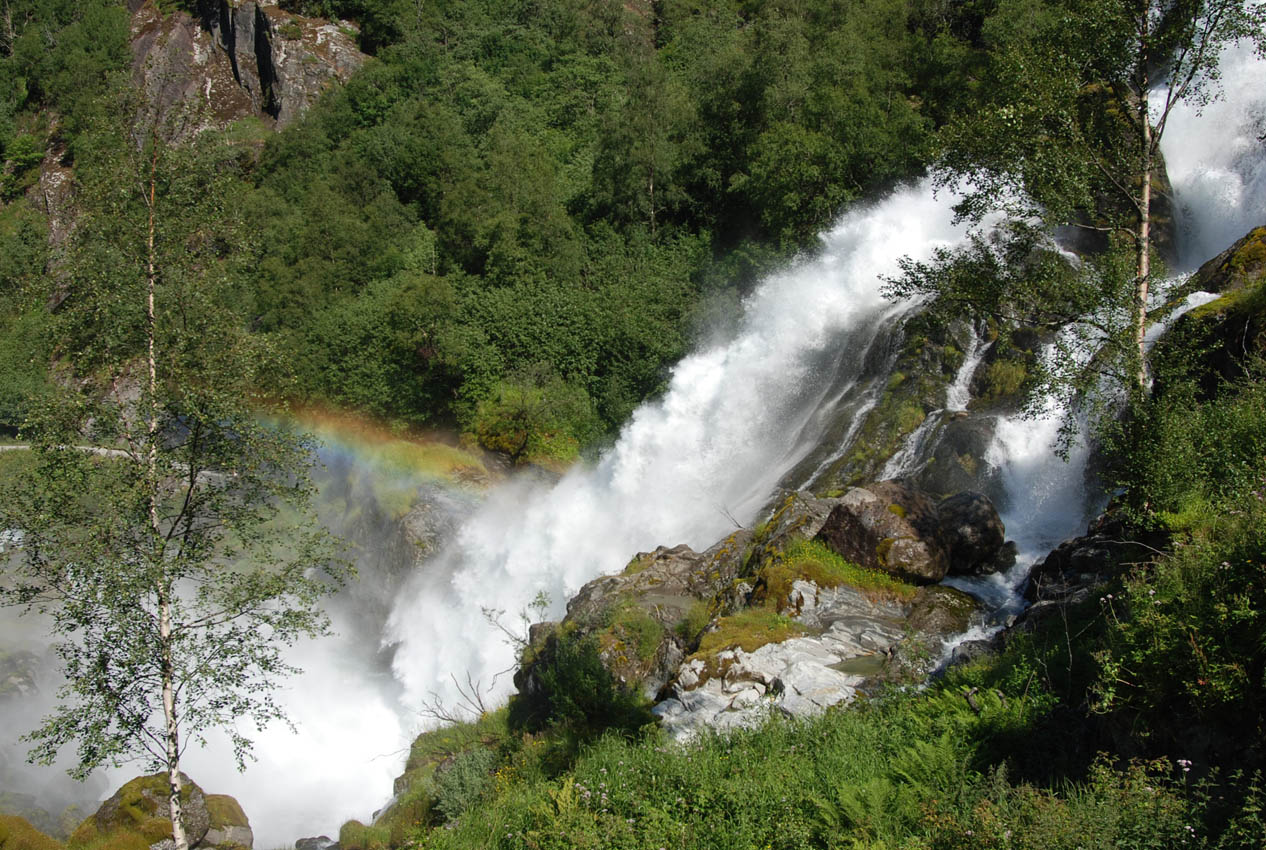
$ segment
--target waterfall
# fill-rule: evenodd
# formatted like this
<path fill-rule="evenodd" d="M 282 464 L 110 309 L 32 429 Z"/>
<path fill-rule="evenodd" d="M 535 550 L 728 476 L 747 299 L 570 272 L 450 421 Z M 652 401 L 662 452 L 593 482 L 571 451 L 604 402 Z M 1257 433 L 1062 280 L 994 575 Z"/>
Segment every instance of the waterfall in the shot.
<path fill-rule="evenodd" d="M 1221 58 L 1221 97 L 1200 109 L 1184 103 L 1174 109 L 1161 144 L 1177 206 L 1179 269 L 1190 273 L 1254 227 L 1266 224 L 1266 61 L 1256 56 L 1248 42 L 1226 47 Z M 1088 520 L 1102 508 L 1106 498 L 1086 483 L 1090 450 L 1081 438 L 1072 443 L 1066 462 L 1055 451 L 1063 412 L 1049 409 L 1035 417 L 1018 414 L 999 417 L 986 458 L 1001 479 L 1003 495 L 999 507 L 1009 536 L 1019 543 L 1018 563 L 1009 573 L 983 579 L 955 580 L 948 582 L 983 598 L 1002 615 L 1020 610 L 1024 605 L 1018 594 L 1033 563 L 1061 542 L 1084 532 Z M 1150 327 L 1145 340 L 1149 348 L 1177 317 L 1215 297 L 1197 292 Z M 1155 301 L 1160 302 L 1173 279 L 1156 286 Z"/>
<path fill-rule="evenodd" d="M 881 480 L 903 478 L 915 474 L 926 465 L 929 457 L 929 449 L 933 446 L 947 415 L 965 411 L 970 400 L 970 382 L 991 344 L 982 340 L 974 326 L 969 328 L 969 344 L 963 361 L 946 391 L 945 405 L 928 413 L 923 421 L 906 439 L 898 450 L 886 463 L 877 477 Z"/>
<path fill-rule="evenodd" d="M 1180 270 L 1190 271 L 1219 253 L 1252 228 L 1266 224 L 1266 61 L 1258 57 L 1248 41 L 1224 49 L 1221 59 L 1221 97 L 1199 109 L 1185 102 L 1174 109 L 1162 140 L 1162 150 L 1176 201 L 1176 218 L 1180 229 L 1178 242 Z"/>
<path fill-rule="evenodd" d="M 556 485 L 514 484 L 496 491 L 440 557 L 428 565 L 402 593 L 389 621 L 390 639 L 397 644 L 394 667 L 408 699 L 420 700 L 433 693 L 451 701 L 456 695 L 449 677 L 471 675 L 499 697 L 510 691 L 508 676 L 497 676 L 514 665 L 514 652 L 498 629 L 479 618 L 480 609 L 497 609 L 510 618 L 539 593 L 547 593 L 557 617 L 568 597 L 589 579 L 621 569 L 638 551 L 683 543 L 702 550 L 734 528 L 733 521 L 750 524 L 785 474 L 818 445 L 826 421 L 818 414 L 822 405 L 856 402 L 865 354 L 888 319 L 906 308 L 888 303 L 881 295 L 882 275 L 898 273 L 897 259 L 906 254 L 920 258 L 963 237 L 963 228 L 953 224 L 952 197 L 935 197 L 927 184 L 900 190 L 884 200 L 849 214 L 823 238 L 819 255 L 763 282 L 745 303 L 745 317 L 735 338 L 685 358 L 675 369 L 664 398 L 639 408 L 612 449 L 593 467 L 573 470 Z"/>

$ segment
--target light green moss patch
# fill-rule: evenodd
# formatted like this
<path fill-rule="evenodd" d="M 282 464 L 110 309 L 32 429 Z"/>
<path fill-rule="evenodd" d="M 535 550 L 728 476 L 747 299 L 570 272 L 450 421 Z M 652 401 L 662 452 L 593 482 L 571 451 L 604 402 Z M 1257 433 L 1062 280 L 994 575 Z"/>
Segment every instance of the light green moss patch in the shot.
<path fill-rule="evenodd" d="M 344 850 L 386 850 L 390 845 L 390 830 L 384 826 L 368 826 L 357 820 L 353 820 L 343 824 L 339 832 L 339 845 Z"/>
<path fill-rule="evenodd" d="M 653 556 L 649 553 L 641 553 L 630 561 L 623 570 L 623 575 L 635 575 L 645 571 L 654 561 Z"/>
<path fill-rule="evenodd" d="M 981 398 L 992 400 L 1008 397 L 1018 393 L 1022 387 L 1027 376 L 1027 369 L 1023 362 L 1018 360 L 1000 359 L 987 365 L 985 372 L 985 388 Z"/>
<path fill-rule="evenodd" d="M 717 655 L 725 650 L 739 648 L 750 653 L 767 644 L 781 642 L 807 633 L 805 627 L 794 620 L 768 607 L 755 607 L 745 609 L 732 616 L 724 617 L 717 621 L 717 629 L 702 636 L 698 650 L 691 656 L 691 660 L 699 659 L 704 661 L 708 671 L 717 672 Z"/>
<path fill-rule="evenodd" d="M 250 824 L 244 811 L 236 799 L 230 795 L 206 795 L 205 800 L 210 819 L 210 827 L 215 828 L 220 828 L 232 826 L 246 827 Z"/>
<path fill-rule="evenodd" d="M 824 589 L 844 585 L 855 588 L 873 599 L 911 601 L 918 589 L 886 573 L 862 567 L 848 561 L 816 540 L 793 541 L 779 560 L 766 566 L 760 574 L 765 583 L 765 597 L 767 604 L 782 605 L 790 593 L 795 580 L 811 581 Z"/>

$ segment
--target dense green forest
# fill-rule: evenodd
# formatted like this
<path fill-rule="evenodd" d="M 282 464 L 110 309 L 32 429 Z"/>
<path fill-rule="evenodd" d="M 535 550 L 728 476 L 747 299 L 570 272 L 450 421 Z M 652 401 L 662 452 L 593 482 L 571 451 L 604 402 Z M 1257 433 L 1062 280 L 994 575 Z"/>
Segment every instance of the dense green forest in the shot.
<path fill-rule="evenodd" d="M 922 170 L 931 154 L 934 130 L 963 105 L 983 41 L 989 4 L 866 2 L 632 4 L 552 0 L 520 3 L 297 3 L 288 9 L 355 18 L 373 62 L 290 129 L 267 139 L 249 121 L 228 129 L 224 140 L 243 152 L 233 164 L 242 191 L 231 200 L 245 237 L 235 241 L 244 322 L 284 352 L 276 393 L 351 408 L 404 424 L 458 427 L 516 455 L 568 456 L 616 430 L 639 401 L 657 391 L 696 333 L 726 318 L 757 274 L 801 249 L 849 203 Z M 0 147 L 5 161 L 1 275 L 7 308 L 0 427 L 14 431 L 59 332 L 45 333 L 49 288 L 44 229 L 28 203 L 45 150 L 56 146 L 68 165 L 102 168 L 107 157 L 83 153 L 125 143 L 127 16 L 120 3 L 19 0 L 4 5 L 8 31 L 0 48 Z M 58 259 L 58 278 L 74 278 L 74 260 Z M 91 248 L 80 233 L 67 255 Z"/>

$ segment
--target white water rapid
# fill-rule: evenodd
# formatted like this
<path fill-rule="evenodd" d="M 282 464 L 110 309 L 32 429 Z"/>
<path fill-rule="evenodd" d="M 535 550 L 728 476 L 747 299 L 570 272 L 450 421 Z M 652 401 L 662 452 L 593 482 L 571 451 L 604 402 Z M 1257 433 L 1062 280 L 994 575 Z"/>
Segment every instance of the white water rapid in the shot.
<path fill-rule="evenodd" d="M 1175 198 L 1178 228 L 1178 272 L 1185 276 L 1222 251 L 1252 228 L 1266 223 L 1266 62 L 1246 42 L 1222 51 L 1221 97 L 1200 109 L 1181 103 L 1172 113 L 1161 144 Z M 994 623 L 1024 607 L 1019 594 L 1032 564 L 1065 539 L 1084 533 L 1087 522 L 1103 507 L 1104 498 L 1087 484 L 1087 465 L 1091 451 L 1080 438 L 1071 447 L 1066 463 L 1055 452 L 1062 412 L 1050 408 L 1043 416 L 1031 417 L 1019 414 L 999 418 L 986 458 L 1001 477 L 1004 495 L 998 506 L 1009 536 L 1020 548 L 1016 566 L 1006 573 L 977 580 L 950 580 L 952 584 L 981 597 L 996 609 Z M 1183 313 L 1212 299 L 1207 293 L 1196 293 L 1150 328 L 1146 338 L 1149 346 Z M 1181 278 L 1172 278 L 1156 287 L 1155 302 L 1163 302 L 1164 292 Z"/>

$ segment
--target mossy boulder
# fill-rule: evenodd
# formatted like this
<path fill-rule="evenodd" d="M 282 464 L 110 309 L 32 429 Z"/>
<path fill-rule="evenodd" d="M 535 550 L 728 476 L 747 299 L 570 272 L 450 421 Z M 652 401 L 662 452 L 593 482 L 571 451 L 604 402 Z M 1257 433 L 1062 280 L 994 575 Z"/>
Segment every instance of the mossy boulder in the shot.
<path fill-rule="evenodd" d="M 170 816 L 167 773 L 159 773 L 134 779 L 124 785 L 74 831 L 67 843 L 69 850 L 170 850 L 174 847 Z M 184 826 L 191 848 L 249 849 L 253 844 L 248 819 L 234 798 L 220 795 L 207 796 L 197 784 L 182 773 L 181 809 Z"/>
<path fill-rule="evenodd" d="M 664 547 L 637 555 L 620 574 L 598 578 L 586 584 L 568 603 L 566 617 L 557 628 L 572 637 L 593 636 L 605 667 L 621 685 L 639 690 L 652 699 L 671 677 L 711 617 L 708 606 L 737 580 L 753 532 L 740 529 L 700 554 L 686 546 Z M 519 675 L 527 685 L 532 679 L 531 667 L 553 630 L 542 628 L 534 635 Z"/>
<path fill-rule="evenodd" d="M 972 615 L 979 610 L 980 605 L 973 597 L 957 589 L 942 585 L 922 587 L 915 598 L 907 622 L 907 627 L 912 631 L 926 635 L 949 635 L 961 633 L 967 629 Z"/>
<path fill-rule="evenodd" d="M 885 571 L 906 582 L 921 584 L 937 582 L 947 574 L 949 561 L 939 537 L 939 520 L 934 502 L 918 491 L 896 482 L 881 482 L 864 487 L 853 488 L 840 498 L 816 536 L 825 545 L 849 561 L 863 567 Z"/>
<path fill-rule="evenodd" d="M 1227 250 L 1201 267 L 1186 289 L 1220 293 L 1220 297 L 1184 314 L 1158 343 L 1153 353 L 1152 366 L 1156 379 L 1154 392 L 1162 396 L 1168 389 L 1171 375 L 1181 382 L 1195 378 L 1206 397 L 1215 396 L 1223 382 L 1243 377 L 1245 362 L 1266 356 L 1266 227 L 1258 227 L 1239 240 Z"/>
<path fill-rule="evenodd" d="M 855 565 L 888 573 L 905 582 L 918 585 L 936 583 L 949 574 L 968 575 L 995 571 L 1013 564 L 1015 548 L 1005 545 L 1005 528 L 990 500 L 981 493 L 961 493 L 939 502 L 917 489 L 901 482 L 885 481 L 854 488 L 838 499 L 814 538 Z"/>
<path fill-rule="evenodd" d="M 937 506 L 939 521 L 939 535 L 948 555 L 951 575 L 974 575 L 997 572 L 1013 565 L 1016 557 L 1015 544 L 1007 545 L 1005 539 L 1005 527 L 996 509 L 987 497 L 977 492 L 961 492 L 942 500 Z"/>
<path fill-rule="evenodd" d="M 214 794 L 206 796 L 206 804 L 210 822 L 208 830 L 201 843 L 202 847 L 214 847 L 223 850 L 249 850 L 253 845 L 253 833 L 246 815 L 237 800 L 231 796 Z"/>
<path fill-rule="evenodd" d="M 1194 291 L 1203 291 L 1219 293 L 1228 293 L 1257 285 L 1266 273 L 1266 225 L 1253 229 L 1220 254 L 1202 265 L 1193 277 L 1188 288 Z"/>
<path fill-rule="evenodd" d="M 40 831 L 23 818 L 15 815 L 0 815 L 0 850 L 63 850 L 64 845 L 60 842 Z"/>
<path fill-rule="evenodd" d="M 770 558 L 786 549 L 794 541 L 811 539 L 817 535 L 839 500 L 834 498 L 820 498 L 803 491 L 792 491 L 785 496 L 769 519 L 755 528 L 743 562 L 742 577 L 754 576 Z"/>

